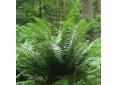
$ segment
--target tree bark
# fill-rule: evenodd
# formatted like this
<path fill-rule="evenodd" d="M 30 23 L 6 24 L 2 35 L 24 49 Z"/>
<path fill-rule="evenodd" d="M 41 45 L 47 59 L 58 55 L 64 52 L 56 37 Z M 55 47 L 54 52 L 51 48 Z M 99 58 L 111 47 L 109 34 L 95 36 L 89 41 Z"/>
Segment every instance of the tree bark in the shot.
<path fill-rule="evenodd" d="M 83 8 L 82 12 L 84 13 L 82 13 L 85 18 L 87 19 L 91 19 L 93 17 L 93 13 L 92 0 L 83 0 L 83 6 L 82 4 Z"/>
<path fill-rule="evenodd" d="M 39 17 L 42 18 L 42 4 L 41 0 L 39 0 Z"/>
<path fill-rule="evenodd" d="M 62 17 L 62 21 L 65 20 L 66 14 L 66 0 L 59 0 L 60 7 L 62 16 L 60 17 Z"/>
<path fill-rule="evenodd" d="M 97 0 L 98 8 L 99 11 L 101 11 L 101 0 Z"/>

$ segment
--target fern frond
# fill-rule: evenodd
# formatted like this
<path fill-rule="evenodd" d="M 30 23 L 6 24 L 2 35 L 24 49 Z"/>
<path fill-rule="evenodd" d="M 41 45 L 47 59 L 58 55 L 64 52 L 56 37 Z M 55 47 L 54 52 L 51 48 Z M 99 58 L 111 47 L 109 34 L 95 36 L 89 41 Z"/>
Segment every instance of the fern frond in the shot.
<path fill-rule="evenodd" d="M 24 81 L 16 83 L 16 85 L 36 85 L 35 81 L 33 80 L 27 80 L 25 81 Z"/>
<path fill-rule="evenodd" d="M 53 44 L 52 45 L 52 49 L 54 52 L 55 57 L 61 62 L 63 62 L 62 55 L 62 51 L 61 47 L 57 46 L 59 45 Z"/>

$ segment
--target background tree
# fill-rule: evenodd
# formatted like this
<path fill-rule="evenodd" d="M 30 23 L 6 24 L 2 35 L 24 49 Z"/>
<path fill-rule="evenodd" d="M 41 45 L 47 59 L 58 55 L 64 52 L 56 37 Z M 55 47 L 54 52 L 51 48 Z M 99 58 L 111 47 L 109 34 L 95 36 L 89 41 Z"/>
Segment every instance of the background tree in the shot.
<path fill-rule="evenodd" d="M 82 9 L 83 13 L 83 16 L 88 19 L 91 19 L 93 16 L 93 11 L 92 0 L 83 0 L 83 11 Z"/>
<path fill-rule="evenodd" d="M 101 11 L 101 0 L 97 0 L 98 6 L 99 11 Z"/>

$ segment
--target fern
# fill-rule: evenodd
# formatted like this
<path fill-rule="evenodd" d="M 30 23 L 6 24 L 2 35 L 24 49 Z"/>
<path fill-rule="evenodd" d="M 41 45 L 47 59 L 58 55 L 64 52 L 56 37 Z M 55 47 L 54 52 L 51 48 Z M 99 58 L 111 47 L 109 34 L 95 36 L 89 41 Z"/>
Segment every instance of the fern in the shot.
<path fill-rule="evenodd" d="M 47 85 L 58 84 L 59 84 L 59 82 L 63 83 L 63 85 L 77 85 L 75 84 L 85 85 L 89 84 L 90 85 L 98 85 L 96 84 L 101 82 L 99 81 L 100 72 L 100 55 L 98 52 L 100 48 L 99 47 L 100 39 L 98 39 L 92 42 L 89 42 L 85 40 L 83 40 L 84 35 L 86 34 L 89 29 L 91 22 L 86 22 L 84 19 L 80 20 L 80 23 L 75 26 L 74 26 L 73 22 L 67 20 L 59 30 L 60 31 L 58 35 L 59 36 L 52 36 L 50 32 L 51 29 L 49 25 L 44 22 L 44 21 L 37 18 L 35 18 L 36 22 L 37 23 L 30 23 L 24 26 L 17 26 L 17 70 L 21 72 L 25 71 L 25 73 L 24 74 L 17 74 L 21 76 L 25 74 L 28 74 L 35 80 L 40 76 L 42 77 Z M 29 77 L 27 76 L 26 82 L 30 81 Z M 24 83 L 26 85 L 25 82 L 17 82 L 21 85 Z M 93 83 L 90 79 L 94 79 Z M 32 82 L 36 83 L 36 81 L 32 81 Z M 97 73 L 96 75 L 93 73 Z M 40 82 L 38 79 L 38 83 Z M 58 82 L 55 81 L 59 80 L 58 81 Z"/>

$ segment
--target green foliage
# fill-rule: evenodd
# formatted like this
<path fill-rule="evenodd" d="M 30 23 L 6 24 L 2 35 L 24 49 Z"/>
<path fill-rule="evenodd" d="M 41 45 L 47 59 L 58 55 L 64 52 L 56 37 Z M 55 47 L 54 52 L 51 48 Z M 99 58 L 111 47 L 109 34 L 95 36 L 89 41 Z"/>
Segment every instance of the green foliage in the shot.
<path fill-rule="evenodd" d="M 92 85 L 96 84 L 97 84 L 94 80 L 93 84 L 92 84 L 91 79 L 91 78 L 95 78 L 97 82 L 98 80 L 98 76 L 100 76 L 100 65 L 99 61 L 100 55 L 98 51 L 100 51 L 99 44 L 100 39 L 94 40 L 96 41 L 82 43 L 77 41 L 82 38 L 82 35 L 86 35 L 85 34 L 89 29 L 88 30 L 84 27 L 85 29 L 78 29 L 78 26 L 81 28 L 81 26 L 83 27 L 84 25 L 89 26 L 88 23 L 83 20 L 80 21 L 79 25 L 77 25 L 76 28 L 71 28 L 71 25 L 70 26 L 70 28 L 61 28 L 61 29 L 57 37 L 50 35 L 50 26 L 43 21 L 35 17 L 36 23 L 30 23 L 24 26 L 17 26 L 17 70 L 21 72 L 25 70 L 25 74 L 28 74 L 32 76 L 33 78 L 37 78 L 38 76 L 42 76 L 45 80 L 46 82 L 50 84 L 54 82 L 58 79 L 59 80 L 58 82 L 55 83 L 55 84 L 59 82 L 64 83 L 66 83 L 63 85 L 68 85 L 75 82 L 83 80 L 84 83 L 89 83 Z M 61 81 L 59 77 L 60 75 L 62 78 L 66 75 L 69 75 L 73 77 L 74 80 L 68 83 L 67 80 L 62 79 Z M 79 35 L 78 32 L 80 32 L 80 36 L 77 35 Z M 83 44 L 84 45 L 79 45 L 80 43 Z M 95 76 L 94 72 L 95 73 L 98 72 Z M 24 42 L 20 42 L 23 41 L 24 39 Z M 72 24 L 71 23 L 67 23 L 70 24 Z M 43 30 L 42 28 L 43 26 Z"/>
<path fill-rule="evenodd" d="M 36 85 L 34 81 L 30 80 L 26 80 L 26 81 L 19 82 L 15 85 Z"/>
<path fill-rule="evenodd" d="M 16 41 L 16 67 L 17 71 L 16 78 L 17 84 L 15 85 L 100 85 L 100 68 L 100 55 L 101 57 L 100 50 L 100 16 L 99 14 L 95 14 L 94 18 L 90 20 L 88 20 L 84 19 L 81 15 L 81 0 L 63 0 L 65 1 L 67 5 L 63 5 L 67 8 L 62 10 L 61 12 L 61 8 L 58 3 L 59 3 L 58 0 L 33 0 L 35 1 L 29 0 L 20 0 L 22 1 L 17 0 L 17 12 Z M 38 11 L 43 10 L 42 14 L 38 12 L 37 11 L 38 8 Z M 63 12 L 66 13 L 67 18 L 64 15 L 62 16 Z M 51 21 L 48 20 L 48 15 L 50 15 Z M 38 15 L 42 15 L 44 17 L 42 17 Z M 54 21 L 56 21 L 56 24 L 54 24 Z M 52 31 L 56 29 L 56 32 Z M 52 18 L 54 18 L 55 16 L 56 20 Z M 56 17 L 55 15 L 51 14 L 56 14 Z M 64 19 L 60 18 L 64 17 Z M 38 5 L 40 4 L 41 6 Z"/>

